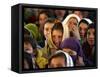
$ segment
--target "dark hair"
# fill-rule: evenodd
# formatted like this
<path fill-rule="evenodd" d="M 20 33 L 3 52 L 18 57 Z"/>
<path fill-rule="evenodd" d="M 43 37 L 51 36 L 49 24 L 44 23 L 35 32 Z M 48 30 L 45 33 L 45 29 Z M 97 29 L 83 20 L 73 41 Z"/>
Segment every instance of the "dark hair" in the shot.
<path fill-rule="evenodd" d="M 30 33 L 25 27 L 24 30 L 24 35 L 30 35 Z"/>
<path fill-rule="evenodd" d="M 93 22 L 91 25 L 90 23 L 88 29 L 92 28 L 95 29 L 96 28 Z"/>
<path fill-rule="evenodd" d="M 48 19 L 45 23 L 45 24 L 48 23 L 54 23 L 55 19 L 53 18 L 48 18 Z"/>
<path fill-rule="evenodd" d="M 24 35 L 24 42 L 29 42 L 34 50 L 34 52 L 33 52 L 35 56 L 37 56 L 37 52 L 38 54 L 37 49 L 37 44 L 35 39 L 28 35 Z"/>
<path fill-rule="evenodd" d="M 89 24 L 88 30 L 91 29 L 95 29 L 96 28 L 94 24 L 92 23 L 93 24 Z M 88 32 L 87 30 L 86 34 L 86 36 Z"/>
<path fill-rule="evenodd" d="M 78 27 L 81 23 L 84 23 L 88 25 L 90 24 L 85 20 L 83 18 L 79 23 Z"/>
<path fill-rule="evenodd" d="M 50 57 L 48 63 L 49 61 L 48 65 L 50 65 L 51 61 L 53 58 L 57 58 L 60 57 L 65 59 L 65 64 L 66 66 L 67 58 L 66 60 L 66 55 L 64 53 L 60 52 L 60 53 L 55 54 Z"/>
<path fill-rule="evenodd" d="M 32 34 L 28 29 L 24 28 L 24 35 L 30 35 L 28 36 L 33 37 Z"/>
<path fill-rule="evenodd" d="M 91 29 L 95 29 L 95 27 L 93 23 L 91 24 L 89 24 L 88 30 Z M 87 36 L 87 33 L 86 34 Z"/>
<path fill-rule="evenodd" d="M 57 22 L 57 24 L 56 22 L 52 28 L 51 32 L 51 34 L 53 30 L 58 30 L 62 32 L 63 34 L 63 26 L 61 22 Z"/>
<path fill-rule="evenodd" d="M 55 21 L 55 19 L 53 18 L 48 18 L 48 19 L 45 23 L 45 24 L 48 23 L 54 23 Z M 43 29 L 44 29 L 44 28 L 43 27 Z"/>
<path fill-rule="evenodd" d="M 32 70 L 33 69 L 32 57 L 31 57 L 31 54 L 27 53 L 27 52 L 24 52 L 24 60 L 26 60 L 28 64 L 29 67 L 29 70 Z M 25 67 L 23 66 L 23 67 Z M 24 69 L 26 69 L 24 68 Z"/>
<path fill-rule="evenodd" d="M 48 11 L 42 10 L 39 14 L 40 17 L 40 14 L 45 14 L 48 18 L 49 16 L 49 15 Z"/>

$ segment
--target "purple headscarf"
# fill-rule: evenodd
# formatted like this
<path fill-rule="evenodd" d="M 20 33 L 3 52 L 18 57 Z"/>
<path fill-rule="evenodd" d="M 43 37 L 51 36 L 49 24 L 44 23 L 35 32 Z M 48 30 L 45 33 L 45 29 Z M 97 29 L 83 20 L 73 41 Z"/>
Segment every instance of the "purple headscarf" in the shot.
<path fill-rule="evenodd" d="M 76 51 L 77 55 L 73 58 L 72 56 L 73 60 L 76 60 L 77 56 L 79 56 L 83 57 L 83 53 L 82 48 L 78 39 L 72 37 L 70 38 L 66 38 L 61 44 L 61 49 L 66 48 L 68 48 L 72 50 Z"/>

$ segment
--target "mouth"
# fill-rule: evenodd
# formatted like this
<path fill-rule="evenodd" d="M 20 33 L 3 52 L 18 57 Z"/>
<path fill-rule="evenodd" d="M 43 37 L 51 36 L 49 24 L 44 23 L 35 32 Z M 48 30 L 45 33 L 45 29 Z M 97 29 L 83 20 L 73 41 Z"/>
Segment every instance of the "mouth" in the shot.
<path fill-rule="evenodd" d="M 84 34 L 81 33 L 80 36 L 83 37 L 84 37 Z"/>
<path fill-rule="evenodd" d="M 58 47 L 59 47 L 59 44 L 57 43 L 54 44 Z"/>
<path fill-rule="evenodd" d="M 94 42 L 94 40 L 89 40 L 90 42 Z"/>
<path fill-rule="evenodd" d="M 88 41 L 92 44 L 94 43 L 94 40 L 92 39 Z"/>

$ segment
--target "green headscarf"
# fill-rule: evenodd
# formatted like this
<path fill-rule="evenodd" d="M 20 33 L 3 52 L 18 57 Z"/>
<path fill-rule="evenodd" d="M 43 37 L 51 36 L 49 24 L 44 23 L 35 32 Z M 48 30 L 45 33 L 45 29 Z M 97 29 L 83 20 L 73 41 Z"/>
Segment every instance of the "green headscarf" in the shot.
<path fill-rule="evenodd" d="M 27 24 L 23 27 L 26 29 L 31 32 L 33 37 L 38 41 L 42 40 L 41 39 L 41 36 L 38 29 L 37 25 L 32 23 L 28 23 L 30 24 Z"/>

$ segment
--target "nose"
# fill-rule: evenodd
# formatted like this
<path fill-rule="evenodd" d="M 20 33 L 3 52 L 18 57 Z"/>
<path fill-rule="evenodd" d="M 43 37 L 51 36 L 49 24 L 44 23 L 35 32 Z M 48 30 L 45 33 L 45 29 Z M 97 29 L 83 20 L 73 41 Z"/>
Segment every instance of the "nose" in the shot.
<path fill-rule="evenodd" d="M 57 43 L 59 42 L 59 38 L 57 36 L 55 39 L 56 44 Z"/>
<path fill-rule="evenodd" d="M 89 37 L 90 39 L 94 39 L 94 35 L 92 33 Z"/>
<path fill-rule="evenodd" d="M 86 31 L 82 30 L 80 31 L 81 35 L 84 35 L 86 33 L 84 32 Z"/>
<path fill-rule="evenodd" d="M 47 34 L 50 34 L 50 31 L 48 31 Z"/>

